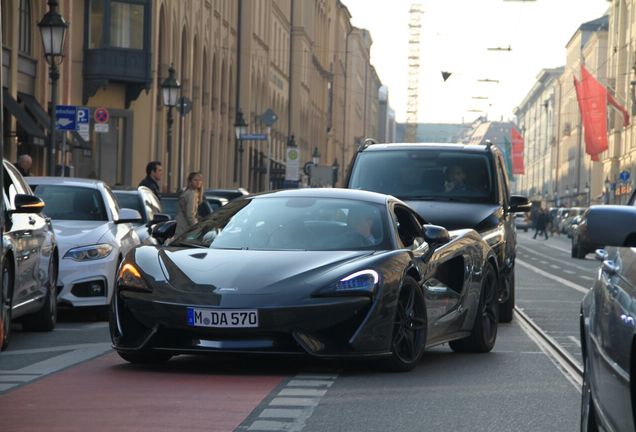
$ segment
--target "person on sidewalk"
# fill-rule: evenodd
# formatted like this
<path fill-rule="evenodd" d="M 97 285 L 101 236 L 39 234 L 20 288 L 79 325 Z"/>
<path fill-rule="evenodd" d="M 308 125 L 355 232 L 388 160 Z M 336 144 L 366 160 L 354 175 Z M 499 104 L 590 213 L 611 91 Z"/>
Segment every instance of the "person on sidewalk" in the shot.
<path fill-rule="evenodd" d="M 146 169 L 146 177 L 140 181 L 139 186 L 144 186 L 150 188 L 155 195 L 160 200 L 160 183 L 163 169 L 160 161 L 152 161 L 147 164 Z"/>

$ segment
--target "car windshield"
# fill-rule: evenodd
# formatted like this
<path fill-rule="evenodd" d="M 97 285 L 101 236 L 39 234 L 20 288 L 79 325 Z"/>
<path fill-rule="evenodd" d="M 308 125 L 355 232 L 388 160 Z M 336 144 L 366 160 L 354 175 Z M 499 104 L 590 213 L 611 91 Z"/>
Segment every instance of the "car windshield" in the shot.
<path fill-rule="evenodd" d="M 32 185 L 35 194 L 43 200 L 46 204 L 45 214 L 54 220 L 72 220 L 95 221 L 108 221 L 108 217 L 100 191 L 92 188 L 78 186 L 60 185 Z"/>
<path fill-rule="evenodd" d="M 494 180 L 492 171 L 486 155 L 461 151 L 430 149 L 404 150 L 370 151 L 360 153 L 355 163 L 350 182 L 349 188 L 368 190 L 393 195 L 404 200 L 458 201 L 487 203 L 494 202 L 495 196 Z"/>
<path fill-rule="evenodd" d="M 390 242 L 387 226 L 386 213 L 383 206 L 351 200 L 302 197 L 284 198 L 280 197 L 236 201 L 221 208 L 208 218 L 175 240 L 172 245 L 208 247 L 214 249 L 300 250 L 315 251 L 338 250 L 383 250 L 389 248 Z"/>

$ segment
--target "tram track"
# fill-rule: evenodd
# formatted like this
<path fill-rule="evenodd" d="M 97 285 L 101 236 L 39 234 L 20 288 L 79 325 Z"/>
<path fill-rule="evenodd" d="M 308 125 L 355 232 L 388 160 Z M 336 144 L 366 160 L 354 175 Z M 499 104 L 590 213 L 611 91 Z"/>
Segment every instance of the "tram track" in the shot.
<path fill-rule="evenodd" d="M 581 364 L 557 342 L 537 325 L 530 317 L 517 307 L 515 307 L 515 315 L 518 323 L 524 331 L 539 347 L 551 360 L 571 383 L 580 391 L 582 385 L 583 375 L 583 368 Z"/>

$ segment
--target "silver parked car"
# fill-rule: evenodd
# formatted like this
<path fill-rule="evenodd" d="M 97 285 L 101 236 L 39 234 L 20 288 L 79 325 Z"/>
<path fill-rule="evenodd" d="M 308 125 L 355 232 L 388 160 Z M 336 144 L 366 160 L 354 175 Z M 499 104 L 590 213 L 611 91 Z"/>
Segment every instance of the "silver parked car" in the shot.
<path fill-rule="evenodd" d="M 113 189 L 113 193 L 117 200 L 120 208 L 128 208 L 136 210 L 141 214 L 141 222 L 135 225 L 135 230 L 142 244 L 157 244 L 156 240 L 151 235 L 152 227 L 157 224 L 172 219 L 169 215 L 163 213 L 161 203 L 154 193 L 148 188 L 143 186 L 133 189 Z"/>

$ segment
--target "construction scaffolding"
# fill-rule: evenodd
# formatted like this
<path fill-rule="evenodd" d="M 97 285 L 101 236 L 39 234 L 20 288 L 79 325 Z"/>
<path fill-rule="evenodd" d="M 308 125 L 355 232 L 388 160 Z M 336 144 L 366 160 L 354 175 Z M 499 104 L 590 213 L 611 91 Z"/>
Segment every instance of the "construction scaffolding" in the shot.
<path fill-rule="evenodd" d="M 419 89 L 420 67 L 421 36 L 423 8 L 421 3 L 412 3 L 410 9 L 409 28 L 408 51 L 408 80 L 407 103 L 406 121 L 405 142 L 416 142 L 417 127 L 418 121 Z"/>

